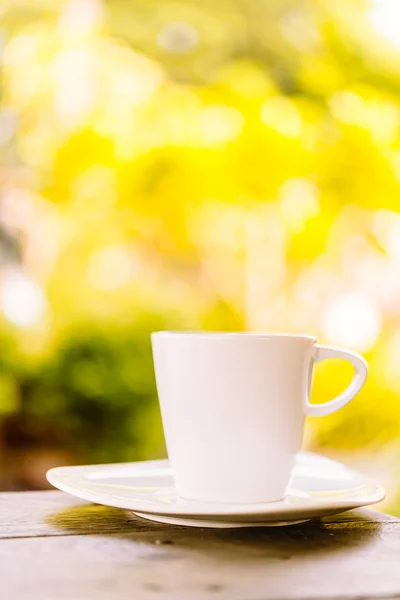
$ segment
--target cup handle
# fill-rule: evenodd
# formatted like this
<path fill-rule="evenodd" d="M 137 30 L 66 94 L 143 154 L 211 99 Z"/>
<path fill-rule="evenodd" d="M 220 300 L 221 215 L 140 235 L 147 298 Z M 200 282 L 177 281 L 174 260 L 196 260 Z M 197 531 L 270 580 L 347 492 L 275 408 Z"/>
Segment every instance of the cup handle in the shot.
<path fill-rule="evenodd" d="M 316 416 L 326 416 L 340 409 L 353 399 L 363 386 L 366 380 L 368 371 L 368 366 L 365 360 L 361 356 L 356 353 L 333 347 L 316 344 L 314 347 L 315 349 L 314 361 L 317 362 L 330 358 L 336 358 L 347 360 L 353 365 L 355 372 L 351 382 L 345 391 L 331 401 L 321 404 L 311 404 L 309 401 L 310 386 L 306 393 L 305 406 L 305 411 L 307 415 Z"/>

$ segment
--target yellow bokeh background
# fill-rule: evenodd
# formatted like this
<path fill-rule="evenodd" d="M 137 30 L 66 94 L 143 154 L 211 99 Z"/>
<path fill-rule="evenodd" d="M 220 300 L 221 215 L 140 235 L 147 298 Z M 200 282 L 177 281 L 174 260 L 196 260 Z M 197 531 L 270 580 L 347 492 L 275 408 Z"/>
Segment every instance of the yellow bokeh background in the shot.
<path fill-rule="evenodd" d="M 390 479 L 390 502 L 396 507 L 397 488 L 395 469 L 400 428 L 400 95 L 400 36 L 393 24 L 400 15 L 400 8 L 391 0 L 333 2 L 280 0 L 204 2 L 169 0 L 97 0 L 41 1 L 6 0 L 2 7 L 0 138 L 0 310 L 1 314 L 0 387 L 0 484 L 5 490 L 44 486 L 44 469 L 60 462 L 113 461 L 157 457 L 165 453 L 152 369 L 149 332 L 162 328 L 304 332 L 317 335 L 320 341 L 360 351 L 370 363 L 369 381 L 357 399 L 339 414 L 308 422 L 305 445 L 341 457 Z M 335 363 L 318 366 L 312 401 L 325 402 L 343 389 L 352 375 L 345 364 Z"/>

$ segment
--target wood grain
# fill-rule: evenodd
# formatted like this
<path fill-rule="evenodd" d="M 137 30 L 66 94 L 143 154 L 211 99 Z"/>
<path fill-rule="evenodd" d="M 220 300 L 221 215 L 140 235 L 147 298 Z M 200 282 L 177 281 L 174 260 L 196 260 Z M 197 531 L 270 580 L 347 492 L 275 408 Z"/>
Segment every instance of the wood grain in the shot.
<path fill-rule="evenodd" d="M 195 529 L 158 524 L 140 519 L 124 511 L 89 504 L 58 492 L 0 494 L 0 597 L 21 600 L 142 600 L 152 599 L 167 600 L 269 600 L 386 599 L 400 597 L 400 520 L 368 510 L 356 511 L 316 522 L 292 527 L 230 530 Z"/>
<path fill-rule="evenodd" d="M 130 512 L 89 503 L 57 491 L 48 491 L 44 492 L 12 493 L 0 493 L 0 538 L 23 537 L 100 533 L 117 533 L 131 530 L 133 520 L 138 527 L 138 519 Z"/>

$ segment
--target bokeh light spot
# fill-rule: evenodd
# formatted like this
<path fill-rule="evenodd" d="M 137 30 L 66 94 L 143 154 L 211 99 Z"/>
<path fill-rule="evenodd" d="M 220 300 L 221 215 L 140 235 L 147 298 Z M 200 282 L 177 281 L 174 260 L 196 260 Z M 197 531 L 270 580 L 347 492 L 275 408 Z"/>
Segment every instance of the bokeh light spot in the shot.
<path fill-rule="evenodd" d="M 227 142 L 236 138 L 240 135 L 244 124 L 244 118 L 239 111 L 231 107 L 220 105 L 212 105 L 203 109 L 201 113 L 201 122 L 203 134 L 206 142 L 210 144 Z"/>
<path fill-rule="evenodd" d="M 46 307 L 46 300 L 43 292 L 40 286 L 28 275 L 21 270 L 17 269 L 10 269 L 3 274 L 1 283 L 0 294 L 0 305 L 6 319 L 13 324 L 22 327 L 27 327 L 33 325 L 39 321 L 43 315 Z"/>
<path fill-rule="evenodd" d="M 97 251 L 91 255 L 88 267 L 88 277 L 90 285 L 95 289 L 103 291 L 111 291 L 119 288 L 127 284 L 132 281 L 138 268 L 137 263 L 129 250 L 126 246 L 111 246 Z"/>
<path fill-rule="evenodd" d="M 320 210 L 319 201 L 319 191 L 317 186 L 310 180 L 303 178 L 294 178 L 286 181 L 281 187 L 279 191 L 279 202 L 282 214 L 286 223 L 293 231 L 297 232 L 302 230 L 307 220 L 318 215 Z"/>
<path fill-rule="evenodd" d="M 283 37 L 299 50 L 305 51 L 309 51 L 313 49 L 322 41 L 318 30 L 311 21 L 308 14 L 301 10 L 291 9 L 283 17 L 281 23 L 281 29 Z"/>
<path fill-rule="evenodd" d="M 300 113 L 294 103 L 289 99 L 281 97 L 272 97 L 265 102 L 261 108 L 261 119 L 264 124 L 275 130 L 282 135 L 291 138 L 295 138 L 300 135 L 302 128 L 302 119 Z"/>
<path fill-rule="evenodd" d="M 398 0 L 372 0 L 371 5 L 369 8 L 369 17 L 372 24 L 378 33 L 396 46 L 400 47 L 400 30 L 399 26 L 400 18 L 400 4 Z"/>
<path fill-rule="evenodd" d="M 103 19 L 104 8 L 102 0 L 71 0 L 66 3 L 61 14 L 59 24 L 61 31 L 71 33 L 78 35 L 86 34 L 101 23 Z"/>
<path fill-rule="evenodd" d="M 6 45 L 3 52 L 2 59 L 3 64 L 15 67 L 31 61 L 35 58 L 38 47 L 38 40 L 36 36 L 32 34 L 19 34 L 10 39 L 10 40 Z"/>
<path fill-rule="evenodd" d="M 381 315 L 377 306 L 373 303 L 369 297 L 358 293 L 343 293 L 333 298 L 327 305 L 323 313 L 322 320 L 322 330 L 328 341 L 333 344 L 342 345 L 363 352 L 370 350 L 376 342 L 380 332 L 381 326 Z"/>

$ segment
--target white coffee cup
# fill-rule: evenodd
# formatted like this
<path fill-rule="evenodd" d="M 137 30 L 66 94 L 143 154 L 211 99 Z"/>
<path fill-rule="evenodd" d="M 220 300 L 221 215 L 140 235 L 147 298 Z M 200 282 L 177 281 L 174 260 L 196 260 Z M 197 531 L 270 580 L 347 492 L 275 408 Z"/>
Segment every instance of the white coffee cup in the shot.
<path fill-rule="evenodd" d="M 318 344 L 313 336 L 259 333 L 224 333 L 158 332 L 151 335 L 157 385 L 167 446 L 178 494 L 186 499 L 226 503 L 256 503 L 277 501 L 283 499 L 290 479 L 295 457 L 301 445 L 305 415 L 327 415 L 345 406 L 361 389 L 367 377 L 367 365 L 362 357 L 352 352 Z M 355 374 L 348 388 L 336 398 L 324 404 L 310 404 L 309 397 L 314 363 L 327 358 L 346 359 L 354 366 Z"/>

